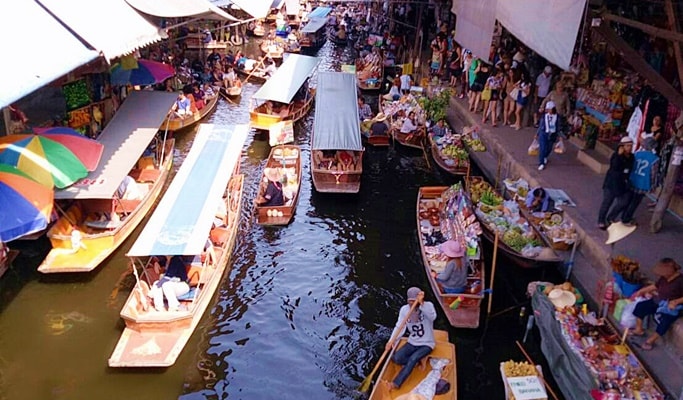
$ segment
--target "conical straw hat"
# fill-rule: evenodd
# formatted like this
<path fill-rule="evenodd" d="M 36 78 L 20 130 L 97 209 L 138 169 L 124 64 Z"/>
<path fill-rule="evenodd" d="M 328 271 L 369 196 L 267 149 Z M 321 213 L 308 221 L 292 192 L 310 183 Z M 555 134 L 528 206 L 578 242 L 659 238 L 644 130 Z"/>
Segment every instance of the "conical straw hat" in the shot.
<path fill-rule="evenodd" d="M 627 226 L 621 222 L 617 222 L 611 224 L 607 229 L 608 233 L 608 237 L 605 243 L 607 244 L 611 244 L 615 243 L 629 235 L 636 230 L 636 226 Z"/>

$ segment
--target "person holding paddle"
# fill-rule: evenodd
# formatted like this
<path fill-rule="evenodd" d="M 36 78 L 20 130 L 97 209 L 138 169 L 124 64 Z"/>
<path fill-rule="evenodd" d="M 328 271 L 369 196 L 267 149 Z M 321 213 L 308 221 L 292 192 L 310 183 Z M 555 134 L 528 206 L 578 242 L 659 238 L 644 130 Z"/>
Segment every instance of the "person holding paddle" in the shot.
<path fill-rule="evenodd" d="M 416 287 L 410 287 L 407 292 L 407 304 L 402 306 L 399 312 L 399 318 L 390 338 L 385 347 L 386 352 L 395 346 L 399 341 L 400 336 L 407 330 L 409 334 L 408 342 L 392 355 L 392 361 L 402 367 L 398 374 L 389 385 L 390 389 L 399 388 L 404 382 L 418 363 L 425 362 L 427 357 L 432 351 L 436 345 L 434 336 L 433 323 L 437 315 L 433 303 L 424 300 L 424 292 Z"/>

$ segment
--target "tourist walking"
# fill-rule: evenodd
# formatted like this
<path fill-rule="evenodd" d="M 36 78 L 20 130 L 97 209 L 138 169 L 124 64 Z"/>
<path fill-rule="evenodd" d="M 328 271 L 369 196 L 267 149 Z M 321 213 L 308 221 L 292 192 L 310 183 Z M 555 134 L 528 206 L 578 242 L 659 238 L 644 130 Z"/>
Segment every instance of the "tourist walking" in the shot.
<path fill-rule="evenodd" d="M 630 137 L 626 136 L 621 139 L 617 149 L 612 155 L 610 159 L 610 164 L 603 183 L 603 197 L 598 216 L 598 225 L 599 229 L 606 230 L 608 225 L 612 222 L 613 215 L 608 213 L 614 202 L 628 190 L 628 180 L 634 162 L 634 158 L 632 153 L 633 141 Z"/>
<path fill-rule="evenodd" d="M 538 170 L 540 171 L 544 170 L 548 162 L 548 158 L 552 152 L 553 146 L 558 137 L 560 124 L 560 120 L 554 103 L 550 101 L 546 103 L 544 116 L 540 120 L 536 135 L 536 139 L 539 144 L 539 152 L 538 156 L 539 162 Z"/>

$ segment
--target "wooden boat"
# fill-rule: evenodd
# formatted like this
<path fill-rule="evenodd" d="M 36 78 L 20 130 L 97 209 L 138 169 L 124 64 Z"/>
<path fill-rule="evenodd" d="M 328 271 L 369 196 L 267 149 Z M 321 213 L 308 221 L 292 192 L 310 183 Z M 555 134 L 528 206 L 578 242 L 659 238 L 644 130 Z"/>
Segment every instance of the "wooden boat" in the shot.
<path fill-rule="evenodd" d="M 125 328 L 108 362 L 110 367 L 165 367 L 173 365 L 208 307 L 222 279 L 232 252 L 239 226 L 243 188 L 243 177 L 239 172 L 239 161 L 248 130 L 246 125 L 220 127 L 203 123 L 194 139 L 191 149 L 159 205 L 127 255 L 132 261 L 136 284 L 126 301 L 120 314 L 125 323 Z M 149 298 L 150 288 L 159 275 L 154 269 L 155 259 L 165 256 L 188 256 L 187 263 L 190 292 L 180 297 L 181 305 L 178 310 L 155 310 Z M 222 215 L 215 214 L 222 202 L 225 207 Z M 222 225 L 215 227 L 215 218 L 222 219 Z"/>
<path fill-rule="evenodd" d="M 257 84 L 263 84 L 269 79 L 262 70 L 258 70 L 251 73 L 251 71 L 246 71 L 242 69 L 235 69 L 237 74 L 245 79 L 242 83 L 247 83 L 246 78 L 249 78 L 248 81 Z"/>
<path fill-rule="evenodd" d="M 273 40 L 263 41 L 260 46 L 260 48 L 265 58 L 270 58 L 274 60 L 281 60 L 285 51 L 283 44 L 279 41 Z"/>
<path fill-rule="evenodd" d="M 255 205 L 257 223 L 263 225 L 286 225 L 290 223 L 294 215 L 298 201 L 301 182 L 301 151 L 298 145 L 281 145 L 271 149 L 265 168 L 276 168 L 282 171 L 287 178 L 286 183 L 283 188 L 286 200 L 284 206 L 263 206 Z M 264 175 L 259 186 L 259 194 L 266 189 L 267 181 Z"/>
<path fill-rule="evenodd" d="M 319 58 L 294 54 L 288 54 L 284 62 L 273 75 L 250 99 L 250 124 L 253 129 L 268 130 L 274 124 L 283 121 L 289 120 L 296 122 L 305 116 L 311 108 L 314 99 L 315 89 L 306 87 L 304 91 L 300 90 L 307 81 L 319 62 Z M 270 108 L 273 103 L 280 105 L 280 109 Z"/>
<path fill-rule="evenodd" d="M 315 117 L 311 143 L 311 166 L 312 178 L 315 189 L 320 192 L 359 193 L 363 167 L 362 162 L 364 150 L 362 143 L 358 113 L 357 91 L 355 75 L 341 72 L 319 72 L 318 77 Z"/>
<path fill-rule="evenodd" d="M 475 328 L 479 326 L 481 302 L 484 297 L 485 271 L 481 243 L 477 235 L 474 240 L 475 233 L 480 232 L 475 224 L 470 229 L 469 224 L 477 223 L 464 190 L 460 190 L 458 196 L 451 198 L 445 198 L 445 193 L 449 188 L 445 186 L 421 187 L 418 192 L 416 216 L 420 247 L 424 267 L 434 295 L 452 326 L 462 328 Z M 447 229 L 440 233 L 447 238 L 458 238 L 463 241 L 463 247 L 468 249 L 467 258 L 470 264 L 462 266 L 469 269 L 467 280 L 467 292 L 460 294 L 450 294 L 443 292 L 440 285 L 432 275 L 432 271 L 442 269 L 446 264 L 438 258 L 438 248 L 427 246 L 426 237 L 430 229 Z M 431 216 L 448 215 L 453 214 L 453 217 L 445 221 L 437 220 L 436 226 L 432 224 Z M 465 241 L 465 236 L 477 242 L 477 247 L 472 250 Z M 459 205 L 453 205 L 449 206 L 446 202 L 459 202 Z M 462 209 L 459 213 L 452 213 L 452 209 Z"/>
<path fill-rule="evenodd" d="M 399 124 L 392 115 L 388 115 L 389 128 L 390 135 L 394 141 L 405 147 L 418 149 L 424 152 L 427 146 L 425 142 L 427 141 L 426 127 L 423 125 L 418 125 L 416 132 L 409 134 L 401 133 Z M 386 101 L 382 95 L 380 95 L 378 101 L 378 107 L 380 112 L 386 113 L 383 106 L 383 102 Z"/>
<path fill-rule="evenodd" d="M 0 241 L 0 278 L 8 270 L 11 265 L 13 261 L 19 253 L 19 251 L 10 249 L 6 244 Z"/>
<path fill-rule="evenodd" d="M 61 215 L 47 233 L 53 248 L 38 268 L 41 273 L 84 272 L 93 270 L 121 245 L 153 207 L 166 181 L 173 162 L 174 139 L 162 140 L 156 134 L 178 96 L 174 93 L 151 91 L 133 91 L 126 99 L 111 121 L 105 128 L 98 139 L 105 147 L 99 167 L 83 179 L 70 187 L 55 192 L 55 200 L 68 205 L 60 210 Z M 126 176 L 133 177 L 138 194 L 134 200 L 118 195 L 119 186 Z M 80 233 L 80 246 L 73 248 L 79 241 L 75 229 Z M 152 149 L 149 154 L 142 154 L 147 150 Z"/>
<path fill-rule="evenodd" d="M 330 34 L 328 39 L 337 46 L 344 47 L 348 45 L 348 38 L 346 38 L 342 39 L 337 36 L 333 34 Z"/>
<path fill-rule="evenodd" d="M 533 268 L 550 266 L 562 261 L 555 253 L 554 251 L 545 245 L 537 232 L 530 226 L 523 224 L 527 221 L 522 221 L 517 226 L 518 230 L 529 235 L 534 236 L 536 241 L 539 246 L 544 248 L 542 252 L 536 257 L 530 257 L 525 255 L 520 251 L 512 247 L 507 242 L 505 236 L 500 236 L 499 239 L 498 249 L 508 258 L 520 267 L 525 268 Z M 483 235 L 490 243 L 494 243 L 495 237 L 494 225 L 484 212 L 496 207 L 485 204 L 481 201 L 479 192 L 484 191 L 490 191 L 498 196 L 501 202 L 503 198 L 496 190 L 481 177 L 475 176 L 466 179 L 466 184 L 469 195 L 472 200 L 476 215 L 482 228 Z M 506 232 L 514 229 L 516 225 L 510 225 L 506 228 Z"/>
<path fill-rule="evenodd" d="M 300 34 L 299 42 L 302 52 L 306 51 L 311 52 L 315 51 L 324 45 L 327 39 L 327 28 L 326 30 L 327 21 L 327 17 L 322 17 L 318 18 L 310 18 L 304 27 L 299 30 Z"/>
<path fill-rule="evenodd" d="M 395 351 L 407 343 L 407 338 L 405 337 L 400 340 L 399 344 L 390 354 L 379 375 L 375 385 L 369 397 L 369 400 L 378 400 L 395 399 L 408 394 L 427 376 L 431 369 L 428 367 L 423 370 L 418 367 L 414 368 L 408 378 L 400 388 L 387 392 L 381 385 L 381 381 L 392 381 L 401 369 L 401 366 L 394 363 L 391 359 Z M 457 363 L 455 345 L 449 342 L 448 331 L 440 330 L 434 330 L 436 345 L 429 357 L 444 358 L 450 360 L 450 365 L 444 369 L 448 373 L 440 375 L 446 380 L 450 383 L 450 390 L 445 393 L 435 396 L 432 400 L 457 400 Z"/>
<path fill-rule="evenodd" d="M 242 91 L 242 87 L 241 85 L 239 86 L 233 86 L 229 88 L 221 87 L 219 91 L 220 95 L 224 98 L 230 100 L 236 99 L 237 98 L 241 96 Z"/>
<path fill-rule="evenodd" d="M 370 130 L 373 123 L 374 123 L 374 119 L 369 122 L 361 122 L 361 130 L 363 142 L 373 147 L 389 147 L 390 143 L 391 137 L 388 130 L 386 135 L 372 135 Z"/>
<path fill-rule="evenodd" d="M 197 124 L 204 118 L 214 111 L 217 105 L 219 97 L 218 95 L 214 95 L 213 97 L 209 98 L 204 107 L 200 110 L 195 111 L 192 115 L 184 118 L 179 117 L 172 113 L 171 112 L 162 125 L 162 129 L 170 131 L 176 131 L 189 128 Z"/>
<path fill-rule="evenodd" d="M 448 133 L 437 141 L 430 132 L 427 136 L 432 156 L 436 164 L 443 170 L 451 175 L 460 176 L 469 175 L 470 171 L 470 165 L 469 154 L 465 148 L 460 138 Z"/>
<path fill-rule="evenodd" d="M 371 65 L 364 68 L 358 60 L 356 61 L 358 88 L 363 92 L 372 93 L 380 91 L 382 89 L 384 70 L 381 59 L 377 65 Z"/>

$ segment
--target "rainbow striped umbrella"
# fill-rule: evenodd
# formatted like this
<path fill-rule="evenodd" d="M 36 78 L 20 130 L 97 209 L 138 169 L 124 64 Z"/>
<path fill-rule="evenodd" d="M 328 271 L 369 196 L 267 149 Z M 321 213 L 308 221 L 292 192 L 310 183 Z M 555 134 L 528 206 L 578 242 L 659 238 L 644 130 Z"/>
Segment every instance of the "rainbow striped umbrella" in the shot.
<path fill-rule="evenodd" d="M 30 179 L 26 174 L 11 166 L 0 164 L 0 242 L 8 242 L 29 234 L 37 232 L 46 228 L 52 211 L 54 193 L 52 189 Z"/>
<path fill-rule="evenodd" d="M 79 158 L 88 171 L 94 171 L 97 167 L 101 158 L 104 148 L 103 144 L 93 139 L 87 137 L 72 128 L 59 126 L 59 127 L 40 128 L 36 127 L 32 130 L 37 134 L 60 143 L 66 147 Z"/>

